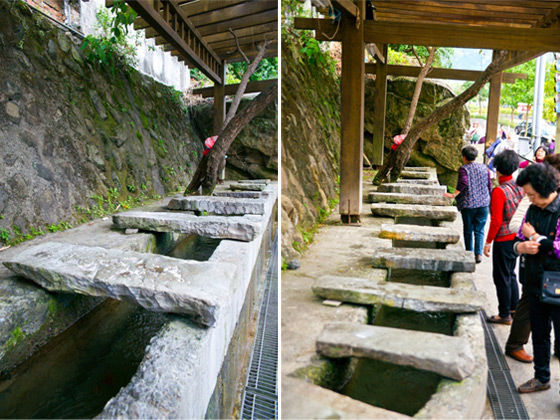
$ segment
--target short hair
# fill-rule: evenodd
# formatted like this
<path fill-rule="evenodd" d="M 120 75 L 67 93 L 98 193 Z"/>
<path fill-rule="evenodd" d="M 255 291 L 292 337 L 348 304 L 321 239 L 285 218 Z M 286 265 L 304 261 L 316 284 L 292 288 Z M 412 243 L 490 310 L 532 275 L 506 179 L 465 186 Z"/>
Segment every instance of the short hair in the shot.
<path fill-rule="evenodd" d="M 463 147 L 461 152 L 464 157 L 470 162 L 475 160 L 478 155 L 478 151 L 475 146 L 469 145 L 468 145 Z"/>
<path fill-rule="evenodd" d="M 530 165 L 521 172 L 517 178 L 516 183 L 521 187 L 529 183 L 530 183 L 533 189 L 543 198 L 548 198 L 553 192 L 558 190 L 560 179 L 560 175 L 557 169 L 546 163 L 541 164 L 536 164 Z"/>
<path fill-rule="evenodd" d="M 546 156 L 550 153 L 549 152 L 548 148 L 541 145 L 542 146 L 540 146 L 536 149 L 534 153 L 534 157 L 536 157 L 536 155 L 539 149 L 541 149 L 545 152 L 545 156 Z"/>
<path fill-rule="evenodd" d="M 509 176 L 518 169 L 519 165 L 519 158 L 517 154 L 512 150 L 505 150 L 495 156 L 494 161 L 494 165 L 496 169 L 500 174 Z"/>
<path fill-rule="evenodd" d="M 544 162 L 552 166 L 558 170 L 560 173 L 560 154 L 550 154 L 546 156 L 545 157 L 543 161 Z"/>

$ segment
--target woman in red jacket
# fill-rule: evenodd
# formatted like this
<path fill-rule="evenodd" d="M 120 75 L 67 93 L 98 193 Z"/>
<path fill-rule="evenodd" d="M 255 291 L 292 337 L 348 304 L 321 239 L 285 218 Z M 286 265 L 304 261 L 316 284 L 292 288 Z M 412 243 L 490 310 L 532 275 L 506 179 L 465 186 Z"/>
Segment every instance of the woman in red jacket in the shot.
<path fill-rule="evenodd" d="M 512 175 L 519 166 L 519 158 L 513 150 L 505 150 L 495 157 L 494 161 L 500 186 L 493 189 L 490 207 L 491 220 L 486 242 L 483 251 L 485 256 L 489 257 L 492 243 L 494 241 L 494 247 L 492 255 L 493 271 L 493 278 L 497 292 L 499 314 L 488 318 L 488 322 L 511 325 L 512 321 L 511 311 L 515 311 L 519 297 L 519 293 L 515 269 L 517 255 L 513 252 L 513 244 L 517 232 L 510 230 L 509 223 L 519 203 L 524 195 L 523 189 L 517 185 L 513 179 Z"/>

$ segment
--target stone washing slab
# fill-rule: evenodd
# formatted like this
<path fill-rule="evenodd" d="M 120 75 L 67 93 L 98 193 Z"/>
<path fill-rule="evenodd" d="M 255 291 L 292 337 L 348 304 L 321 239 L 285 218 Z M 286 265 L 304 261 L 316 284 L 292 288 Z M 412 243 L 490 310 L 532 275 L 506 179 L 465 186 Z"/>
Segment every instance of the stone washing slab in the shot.
<path fill-rule="evenodd" d="M 327 275 L 319 278 L 312 287 L 313 292 L 319 297 L 357 304 L 368 305 L 380 304 L 388 306 L 422 312 L 471 313 L 482 309 L 486 297 L 482 292 L 471 290 L 459 290 L 448 288 L 407 284 L 392 282 L 377 282 L 367 279 Z"/>
<path fill-rule="evenodd" d="M 342 322 L 327 324 L 316 341 L 317 352 L 325 356 L 334 358 L 351 357 L 367 358 L 404 366 L 410 366 L 415 368 L 433 372 L 446 377 L 460 381 L 470 376 L 476 367 L 475 359 L 468 343 L 464 338 L 432 333 L 377 326 Z"/>
<path fill-rule="evenodd" d="M 180 210 L 205 212 L 221 215 L 243 215 L 247 214 L 264 215 L 266 200 L 260 200 L 241 198 L 202 196 L 190 196 L 188 197 L 180 197 L 172 198 L 167 205 L 170 210 Z"/>
<path fill-rule="evenodd" d="M 431 179 L 399 179 L 398 182 L 399 184 L 418 185 L 435 186 L 439 186 L 439 183 L 436 177 L 435 179 L 429 178 Z"/>
<path fill-rule="evenodd" d="M 434 167 L 404 167 L 403 170 L 408 171 L 427 172 L 434 172 L 435 174 L 436 168 Z"/>
<path fill-rule="evenodd" d="M 373 260 L 373 268 L 380 268 L 409 269 L 435 271 L 458 272 L 475 272 L 475 261 L 473 251 L 451 250 L 444 249 L 439 250 L 416 248 L 377 248 Z"/>
<path fill-rule="evenodd" d="M 32 280 L 49 291 L 77 293 L 92 296 L 101 296 L 130 301 L 152 311 L 190 315 L 198 323 L 205 326 L 212 326 L 215 322 L 220 303 L 224 296 L 228 296 L 236 270 L 235 265 L 182 260 L 158 255 L 61 243 L 47 242 L 27 249 L 4 262 L 5 266 L 16 273 Z"/>
<path fill-rule="evenodd" d="M 259 184 L 253 183 L 242 183 L 236 182 L 238 183 L 231 183 L 228 187 L 232 190 L 254 191 L 264 191 L 268 185 L 263 183 Z"/>
<path fill-rule="evenodd" d="M 452 228 L 397 224 L 383 224 L 381 227 L 380 236 L 381 238 L 406 241 L 414 241 L 442 243 L 448 244 L 457 243 L 460 239 L 460 235 L 458 231 Z"/>
<path fill-rule="evenodd" d="M 417 171 L 413 171 L 403 170 L 400 174 L 400 178 L 407 179 L 428 179 L 432 176 L 430 172 Z"/>
<path fill-rule="evenodd" d="M 442 195 L 447 191 L 447 187 L 438 185 L 427 185 L 404 183 L 396 182 L 398 183 L 388 183 L 379 185 L 377 189 L 378 192 L 391 192 L 406 193 L 411 194 Z"/>
<path fill-rule="evenodd" d="M 394 218 L 401 217 L 413 217 L 444 221 L 454 221 L 458 214 L 456 207 L 446 206 L 436 206 L 420 205 L 400 204 L 375 203 L 371 205 L 371 211 L 374 216 L 386 216 Z"/>
<path fill-rule="evenodd" d="M 193 233 L 204 237 L 228 239 L 234 239 L 244 241 L 251 241 L 261 232 L 261 218 L 258 216 L 233 216 L 229 217 L 223 216 L 197 216 L 188 214 L 167 212 L 147 212 L 131 211 L 113 215 L 113 224 L 119 229 L 135 228 L 147 231 L 185 233 L 189 234 Z"/>
<path fill-rule="evenodd" d="M 442 195 L 420 195 L 400 193 L 378 192 L 369 192 L 368 197 L 370 203 L 386 203 L 409 204 L 418 204 L 436 206 L 447 206 L 451 205 L 453 199 L 445 197 Z"/>
<path fill-rule="evenodd" d="M 236 181 L 239 183 L 246 184 L 263 184 L 267 185 L 270 184 L 270 179 L 253 179 L 251 180 L 240 180 Z"/>
<path fill-rule="evenodd" d="M 212 195 L 219 197 L 230 197 L 237 198 L 256 199 L 263 198 L 265 194 L 265 193 L 261 192 L 251 191 L 215 191 Z"/>

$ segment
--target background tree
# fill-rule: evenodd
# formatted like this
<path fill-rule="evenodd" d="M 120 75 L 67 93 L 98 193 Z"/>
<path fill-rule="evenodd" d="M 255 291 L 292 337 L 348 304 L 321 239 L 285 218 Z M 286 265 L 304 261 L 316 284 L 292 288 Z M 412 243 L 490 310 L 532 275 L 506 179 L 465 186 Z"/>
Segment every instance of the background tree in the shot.
<path fill-rule="evenodd" d="M 503 84 L 501 90 L 501 96 L 500 103 L 511 108 L 511 118 L 513 122 L 513 116 L 517 111 L 517 107 L 518 103 L 525 103 L 529 105 L 533 103 L 535 77 L 536 61 L 533 60 L 513 68 L 505 71 L 512 73 L 523 73 L 527 74 L 527 79 L 516 79 L 514 83 Z"/>
<path fill-rule="evenodd" d="M 501 70 L 501 67 L 507 57 L 507 51 L 503 50 L 499 50 L 490 64 L 477 81 L 476 81 L 467 89 L 459 95 L 439 107 L 426 117 L 416 123 L 411 129 L 408 135 L 396 151 L 392 152 L 386 162 L 380 169 L 374 179 L 374 184 L 379 184 L 388 178 L 397 179 L 409 158 L 415 144 L 422 134 L 432 126 L 446 117 L 454 111 L 463 106 L 478 93 L 483 86 L 490 80 L 492 76 Z"/>
<path fill-rule="evenodd" d="M 259 52 L 252 62 L 248 63 L 232 101 L 215 144 L 207 155 L 203 156 L 191 181 L 185 191 L 185 195 L 198 192 L 202 186 L 202 194 L 206 195 L 211 194 L 217 183 L 219 168 L 225 158 L 227 151 L 239 133 L 253 118 L 259 114 L 273 101 L 277 99 L 277 84 L 274 84 L 260 94 L 247 105 L 243 109 L 240 113 L 236 115 L 238 109 L 250 78 L 256 71 L 266 51 L 269 41 L 264 41 L 259 48 Z"/>
<path fill-rule="evenodd" d="M 557 117 L 557 113 L 555 111 L 555 104 L 554 97 L 556 93 L 554 89 L 555 83 L 555 77 L 556 71 L 554 63 L 547 63 L 546 68 L 545 81 L 543 111 L 543 118 L 548 121 L 552 122 L 556 121 Z"/>

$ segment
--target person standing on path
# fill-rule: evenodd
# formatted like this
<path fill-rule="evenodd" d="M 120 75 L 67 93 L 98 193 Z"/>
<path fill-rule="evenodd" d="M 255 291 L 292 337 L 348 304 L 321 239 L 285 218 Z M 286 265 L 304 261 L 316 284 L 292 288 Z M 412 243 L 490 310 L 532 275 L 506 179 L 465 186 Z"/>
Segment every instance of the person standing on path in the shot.
<path fill-rule="evenodd" d="M 492 193 L 490 210 L 491 218 L 490 227 L 484 247 L 484 255 L 489 257 L 493 241 L 494 243 L 492 255 L 493 273 L 493 278 L 497 293 L 498 301 L 498 315 L 489 316 L 487 322 L 511 325 L 513 320 L 511 314 L 516 308 L 519 297 L 519 293 L 515 271 L 517 256 L 513 251 L 513 244 L 517 232 L 510 230 L 509 223 L 519 203 L 524 195 L 523 189 L 516 184 L 512 176 L 519 166 L 519 158 L 513 150 L 505 150 L 496 156 L 494 160 L 499 182 L 499 186 L 495 188 Z"/>
<path fill-rule="evenodd" d="M 478 152 L 473 145 L 464 146 L 461 152 L 464 165 L 459 170 L 457 187 L 455 193 L 444 193 L 445 197 L 456 198 L 458 210 L 461 212 L 463 223 L 463 228 L 465 247 L 467 251 L 473 251 L 473 232 L 474 234 L 474 252 L 477 265 L 482 261 L 482 257 L 484 234 L 484 229 L 488 215 L 490 200 L 490 196 L 492 189 L 492 183 L 489 170 L 486 166 L 475 162 Z"/>
<path fill-rule="evenodd" d="M 531 165 L 520 173 L 517 179 L 517 184 L 523 188 L 532 204 L 529 208 L 513 248 L 516 254 L 526 254 L 525 275 L 525 288 L 528 296 L 534 356 L 534 377 L 517 388 L 521 394 L 550 389 L 550 341 L 551 323 L 554 327 L 555 336 L 560 338 L 560 306 L 541 302 L 539 298 L 542 292 L 542 278 L 544 271 L 560 271 L 560 229 L 559 225 L 560 211 L 560 198 L 558 191 L 560 184 L 560 174 L 554 167 L 548 164 Z"/>
<path fill-rule="evenodd" d="M 529 363 L 533 362 L 533 357 L 524 350 L 524 345 L 527 344 L 531 333 L 529 304 L 528 295 L 525 289 L 524 280 L 525 255 L 521 255 L 519 266 L 519 279 L 522 286 L 522 293 L 517 305 L 509 335 L 506 342 L 505 349 L 505 354 L 520 362 Z M 516 211 L 510 222 L 510 230 L 517 232 L 521 232 L 521 226 L 531 203 L 526 195 L 520 202 Z M 552 154 L 544 157 L 544 162 L 549 164 L 554 167 L 560 172 L 560 154 Z M 554 354 L 560 358 L 560 336 L 555 340 L 554 347 Z"/>

